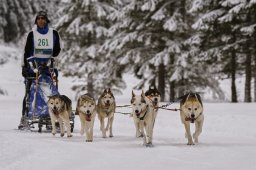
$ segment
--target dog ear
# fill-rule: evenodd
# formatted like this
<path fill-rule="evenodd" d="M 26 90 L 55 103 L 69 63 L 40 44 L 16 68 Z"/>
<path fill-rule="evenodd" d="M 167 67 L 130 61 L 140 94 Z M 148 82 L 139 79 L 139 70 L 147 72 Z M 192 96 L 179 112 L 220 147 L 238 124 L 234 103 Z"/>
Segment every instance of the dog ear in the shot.
<path fill-rule="evenodd" d="M 146 103 L 144 91 L 142 89 L 141 97 L 141 101 L 142 103 Z"/>
<path fill-rule="evenodd" d="M 132 98 L 136 97 L 135 96 L 133 89 L 132 92 Z"/>
<path fill-rule="evenodd" d="M 143 97 L 144 99 L 145 95 L 144 90 L 142 90 L 141 97 Z"/>

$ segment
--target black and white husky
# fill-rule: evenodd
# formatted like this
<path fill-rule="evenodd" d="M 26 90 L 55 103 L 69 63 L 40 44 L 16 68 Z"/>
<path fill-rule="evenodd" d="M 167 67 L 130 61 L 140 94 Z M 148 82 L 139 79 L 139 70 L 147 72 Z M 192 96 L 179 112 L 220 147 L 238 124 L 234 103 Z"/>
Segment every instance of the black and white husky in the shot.
<path fill-rule="evenodd" d="M 159 91 L 158 90 L 155 86 L 150 86 L 148 90 L 145 92 L 145 96 L 151 100 L 153 104 L 155 110 L 154 119 L 154 125 L 155 123 L 158 111 L 159 104 L 161 96 Z"/>

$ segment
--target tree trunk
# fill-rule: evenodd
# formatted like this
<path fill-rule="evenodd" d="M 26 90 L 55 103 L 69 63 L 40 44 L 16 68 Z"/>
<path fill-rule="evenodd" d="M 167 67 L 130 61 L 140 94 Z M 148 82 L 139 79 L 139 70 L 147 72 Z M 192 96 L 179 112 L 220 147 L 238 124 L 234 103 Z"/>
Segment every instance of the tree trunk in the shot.
<path fill-rule="evenodd" d="M 175 81 L 173 81 L 169 83 L 169 87 L 170 86 L 169 88 L 170 92 L 170 101 L 173 101 L 175 98 Z"/>
<path fill-rule="evenodd" d="M 158 89 L 161 95 L 161 101 L 163 102 L 165 99 L 165 68 L 164 64 L 160 64 L 158 67 Z"/>
<path fill-rule="evenodd" d="M 256 102 L 256 54 L 254 54 L 254 102 Z"/>
<path fill-rule="evenodd" d="M 235 103 L 237 102 L 237 98 L 236 83 L 235 84 L 236 77 L 236 54 L 234 50 L 233 49 L 231 56 L 231 67 L 230 65 L 231 69 L 231 102 Z"/>
<path fill-rule="evenodd" d="M 95 97 L 94 94 L 94 90 L 93 85 L 94 87 L 93 82 L 94 82 L 93 79 L 93 73 L 88 73 L 87 86 L 87 92 L 90 96 Z"/>
<path fill-rule="evenodd" d="M 171 81 L 170 83 L 169 81 L 169 97 L 170 101 L 173 101 L 175 98 L 175 81 Z M 175 68 L 174 63 L 175 61 L 174 56 L 174 55 L 170 54 L 170 63 L 171 67 L 170 65 L 170 70 L 173 74 L 174 71 L 174 66 Z"/>
<path fill-rule="evenodd" d="M 246 56 L 245 69 L 245 89 L 244 102 L 251 102 L 251 76 L 252 78 L 251 69 L 251 55 L 249 51 Z"/>

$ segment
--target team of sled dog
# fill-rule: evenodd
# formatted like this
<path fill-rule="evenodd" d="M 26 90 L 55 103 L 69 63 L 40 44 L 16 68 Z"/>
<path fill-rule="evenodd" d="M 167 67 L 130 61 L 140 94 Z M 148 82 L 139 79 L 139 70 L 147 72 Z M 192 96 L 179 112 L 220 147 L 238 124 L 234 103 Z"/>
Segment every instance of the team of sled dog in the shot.
<path fill-rule="evenodd" d="M 79 115 L 81 123 L 81 134 L 82 136 L 85 132 L 86 142 L 93 142 L 93 133 L 94 121 L 97 113 L 100 123 L 100 129 L 102 133 L 102 137 L 106 139 L 108 131 L 109 137 L 113 137 L 112 127 L 114 119 L 114 115 L 116 107 L 115 97 L 109 88 L 103 91 L 96 104 L 95 99 L 87 94 L 82 95 L 78 99 L 76 109 L 76 115 Z M 153 146 L 152 143 L 154 124 L 157 116 L 160 98 L 160 92 L 154 87 L 150 87 L 147 91 L 137 95 L 132 90 L 131 104 L 132 110 L 131 114 L 133 118 L 136 130 L 136 137 L 143 137 L 143 145 L 149 147 Z M 180 115 L 181 121 L 184 125 L 185 129 L 185 136 L 188 140 L 188 145 L 194 145 L 194 143 L 198 143 L 198 137 L 202 131 L 203 121 L 204 121 L 203 106 L 200 95 L 196 93 L 189 93 L 181 97 L 180 104 Z M 71 112 L 71 100 L 64 95 L 59 95 L 57 96 L 49 96 L 48 105 L 52 126 L 52 134 L 55 135 L 56 131 L 55 122 L 58 121 L 60 125 L 61 138 L 64 136 L 64 124 L 67 131 L 67 137 L 72 137 L 69 117 Z M 195 132 L 191 136 L 190 125 L 195 122 Z M 105 127 L 105 119 L 107 119 L 107 123 Z"/>

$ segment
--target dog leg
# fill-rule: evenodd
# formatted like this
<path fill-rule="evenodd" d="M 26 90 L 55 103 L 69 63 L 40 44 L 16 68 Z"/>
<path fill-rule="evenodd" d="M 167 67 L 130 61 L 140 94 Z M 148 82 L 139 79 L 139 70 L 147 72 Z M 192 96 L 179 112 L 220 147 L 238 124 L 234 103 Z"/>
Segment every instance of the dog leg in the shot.
<path fill-rule="evenodd" d="M 80 118 L 81 126 L 80 134 L 83 135 L 85 132 L 85 121 L 84 123 L 85 119 L 81 114 Z"/>
<path fill-rule="evenodd" d="M 201 122 L 195 122 L 195 127 L 196 125 L 195 132 L 193 135 L 193 136 L 195 143 L 198 143 L 198 138 L 202 131 L 203 121 L 199 121 Z"/>
<path fill-rule="evenodd" d="M 92 143 L 93 139 L 93 131 L 94 125 L 94 121 L 93 119 L 90 129 L 90 140 Z"/>
<path fill-rule="evenodd" d="M 86 138 L 86 142 L 90 142 L 90 131 L 88 127 L 85 128 Z"/>
<path fill-rule="evenodd" d="M 55 119 L 56 121 L 55 115 L 54 117 L 51 113 L 50 115 L 52 127 L 52 134 L 55 135 L 56 134 L 56 130 Z"/>
<path fill-rule="evenodd" d="M 136 136 L 137 138 L 142 137 L 143 137 L 143 136 L 140 130 L 140 124 L 139 126 L 140 123 L 139 122 L 141 121 L 137 120 L 136 116 L 133 116 L 134 123 L 136 131 Z"/>
<path fill-rule="evenodd" d="M 67 115 L 66 119 L 64 121 L 67 131 L 67 137 L 72 137 L 71 130 L 70 122 L 69 118 L 69 114 L 67 112 L 66 116 Z"/>
<path fill-rule="evenodd" d="M 59 117 L 58 120 L 60 128 L 61 136 L 62 138 L 64 135 L 64 128 L 62 118 Z"/>
<path fill-rule="evenodd" d="M 189 123 L 188 121 L 184 123 L 185 128 L 188 139 L 188 145 L 194 145 L 191 134 L 190 129 L 190 121 Z"/>
<path fill-rule="evenodd" d="M 152 128 L 153 124 L 148 124 L 147 123 L 146 127 L 145 131 L 146 129 L 147 142 L 146 146 L 149 147 L 153 146 L 152 145 Z"/>
<path fill-rule="evenodd" d="M 100 122 L 100 128 L 102 132 L 102 137 L 105 138 L 106 138 L 106 132 L 104 122 L 104 118 L 100 117 L 99 116 Z"/>
<path fill-rule="evenodd" d="M 109 137 L 113 137 L 112 127 L 113 125 L 114 116 L 112 116 L 109 120 Z"/>

